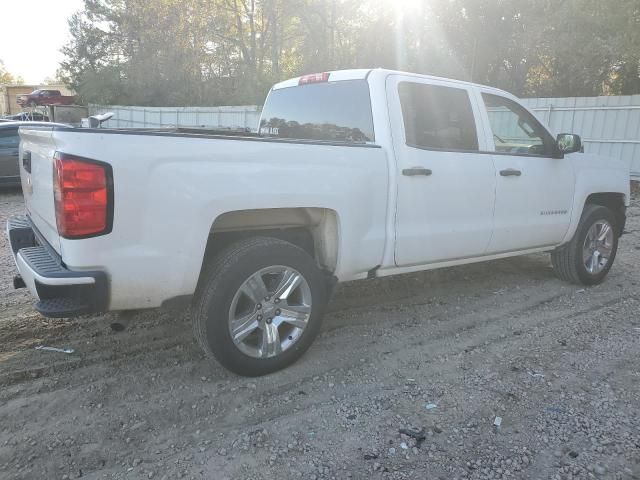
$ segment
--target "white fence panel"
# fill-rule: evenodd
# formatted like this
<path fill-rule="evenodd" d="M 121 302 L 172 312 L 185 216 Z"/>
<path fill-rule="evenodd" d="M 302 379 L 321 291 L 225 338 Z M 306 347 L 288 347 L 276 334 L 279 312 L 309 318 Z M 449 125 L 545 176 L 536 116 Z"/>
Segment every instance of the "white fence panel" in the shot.
<path fill-rule="evenodd" d="M 585 145 L 585 152 L 603 155 L 623 160 L 629 167 L 632 177 L 640 180 L 640 95 L 624 96 L 577 97 L 569 98 L 538 98 L 524 99 L 524 103 L 545 123 L 556 133 L 575 133 L 581 136 Z"/>
<path fill-rule="evenodd" d="M 585 147 L 585 152 L 594 153 L 617 158 L 623 160 L 629 167 L 632 177 L 640 180 L 640 95 L 627 96 L 576 97 L 568 98 L 531 98 L 522 100 L 541 120 L 557 133 L 576 133 L 582 137 Z M 112 111 L 115 116 L 104 125 L 110 128 L 208 127 L 213 128 L 246 128 L 257 132 L 261 106 L 187 107 L 164 107 L 108 106 L 90 105 L 90 115 Z M 514 137 L 519 136 L 514 131 Z"/>
<path fill-rule="evenodd" d="M 255 106 L 194 107 L 150 107 L 128 106 L 112 106 L 90 105 L 89 109 L 91 115 L 113 112 L 114 116 L 102 125 L 108 128 L 159 128 L 163 127 L 208 128 L 248 128 L 253 131 L 257 131 L 261 107 Z"/>

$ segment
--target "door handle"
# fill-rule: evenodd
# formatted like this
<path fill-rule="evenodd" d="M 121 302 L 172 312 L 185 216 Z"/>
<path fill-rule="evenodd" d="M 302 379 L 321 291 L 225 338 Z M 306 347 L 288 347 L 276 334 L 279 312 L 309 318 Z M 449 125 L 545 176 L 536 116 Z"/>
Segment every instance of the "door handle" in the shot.
<path fill-rule="evenodd" d="M 24 151 L 23 154 L 22 160 L 22 164 L 26 172 L 31 173 L 31 152 L 29 151 Z"/>
<path fill-rule="evenodd" d="M 412 167 L 414 168 L 403 169 L 401 173 L 405 176 L 428 176 L 432 175 L 432 170 L 421 167 Z"/>
<path fill-rule="evenodd" d="M 504 177 L 511 176 L 521 176 L 522 172 L 519 170 L 510 168 L 510 169 L 501 170 L 500 172 L 499 172 L 501 176 L 506 176 Z"/>

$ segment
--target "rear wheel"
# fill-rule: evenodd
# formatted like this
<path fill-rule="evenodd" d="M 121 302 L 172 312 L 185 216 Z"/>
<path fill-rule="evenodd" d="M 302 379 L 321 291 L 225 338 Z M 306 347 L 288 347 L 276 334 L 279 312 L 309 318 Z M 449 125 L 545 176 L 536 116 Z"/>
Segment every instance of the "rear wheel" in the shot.
<path fill-rule="evenodd" d="M 196 296 L 192 321 L 196 338 L 207 355 L 213 357 L 230 370 L 241 375 L 252 376 L 264 375 L 286 367 L 296 360 L 308 349 L 319 330 L 326 301 L 326 291 L 322 273 L 310 255 L 296 245 L 274 238 L 259 237 L 237 242 L 218 256 L 203 275 L 203 283 Z"/>
<path fill-rule="evenodd" d="M 588 285 L 594 285 L 602 282 L 611 268 L 617 252 L 618 240 L 616 218 L 612 211 L 605 207 L 597 205 L 586 205 L 578 228 L 572 240 L 566 245 L 554 251 L 551 255 L 553 266 L 559 278 L 572 283 Z"/>

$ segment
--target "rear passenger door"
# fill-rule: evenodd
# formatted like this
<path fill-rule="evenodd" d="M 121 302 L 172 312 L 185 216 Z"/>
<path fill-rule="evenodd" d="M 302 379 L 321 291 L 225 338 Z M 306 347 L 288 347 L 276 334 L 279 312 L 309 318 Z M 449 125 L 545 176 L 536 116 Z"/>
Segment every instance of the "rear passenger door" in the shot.
<path fill-rule="evenodd" d="M 395 260 L 398 266 L 419 265 L 482 255 L 486 251 L 492 232 L 494 197 L 496 180 L 492 155 L 477 153 L 486 149 L 485 138 L 477 104 L 470 88 L 464 84 L 410 76 L 394 75 L 387 79 L 387 92 L 396 165 L 397 198 Z"/>

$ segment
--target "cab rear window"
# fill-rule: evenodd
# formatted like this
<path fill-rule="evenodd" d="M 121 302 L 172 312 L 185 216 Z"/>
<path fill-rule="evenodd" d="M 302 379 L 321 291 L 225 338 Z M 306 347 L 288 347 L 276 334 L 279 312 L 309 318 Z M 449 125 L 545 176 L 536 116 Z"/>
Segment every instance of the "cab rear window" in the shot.
<path fill-rule="evenodd" d="M 364 80 L 348 80 L 346 81 L 315 83 L 273 90 L 268 97 L 262 113 L 259 132 L 262 136 L 283 138 L 358 143 L 374 141 L 373 123 L 368 83 Z"/>

